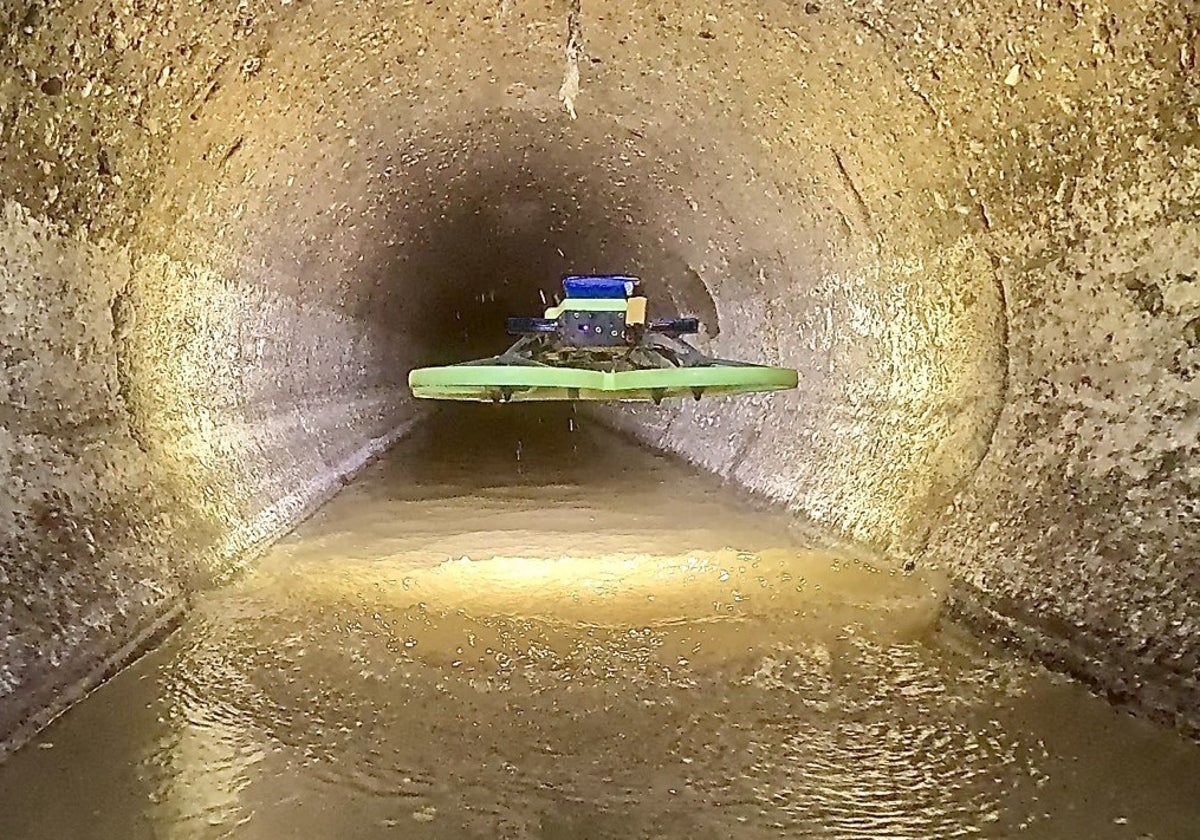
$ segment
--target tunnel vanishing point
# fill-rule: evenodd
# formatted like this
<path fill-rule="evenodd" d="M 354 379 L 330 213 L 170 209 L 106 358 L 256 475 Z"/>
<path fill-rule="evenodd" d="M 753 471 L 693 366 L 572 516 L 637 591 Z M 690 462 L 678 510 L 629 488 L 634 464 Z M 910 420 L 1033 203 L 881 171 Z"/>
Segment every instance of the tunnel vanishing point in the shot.
<path fill-rule="evenodd" d="M 404 383 L 409 368 L 497 351 L 503 317 L 539 309 L 538 294 L 568 271 L 633 271 L 666 307 L 701 317 L 707 351 L 799 368 L 801 388 L 789 394 L 616 411 L 607 418 L 655 449 L 673 451 L 803 519 L 907 562 L 945 568 L 955 581 L 950 609 L 1113 698 L 1195 735 L 1200 725 L 1200 7 L 1171 0 L 879 3 L 844 0 L 712 3 L 248 0 L 232 5 L 154 0 L 21 0 L 0 12 L 0 460 L 0 743 L 11 749 L 172 624 L 193 593 L 222 581 L 405 431 L 419 412 Z"/>

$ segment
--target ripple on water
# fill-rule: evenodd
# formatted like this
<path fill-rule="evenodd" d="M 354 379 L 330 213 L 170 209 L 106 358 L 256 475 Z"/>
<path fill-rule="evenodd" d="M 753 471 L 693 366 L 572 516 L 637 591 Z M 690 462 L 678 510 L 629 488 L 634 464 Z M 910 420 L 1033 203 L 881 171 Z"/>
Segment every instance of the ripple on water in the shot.
<path fill-rule="evenodd" d="M 379 837 L 419 840 L 719 840 L 768 837 L 847 838 L 1062 837 L 1187 837 L 1199 818 L 1198 754 L 1029 668 L 958 641 L 937 623 L 940 585 L 859 553 L 800 550 L 782 524 L 729 503 L 708 480 L 580 428 L 565 445 L 527 445 L 516 485 L 504 447 L 531 428 L 511 413 L 483 412 L 478 436 L 448 435 L 439 418 L 340 495 L 235 585 L 199 599 L 185 627 L 161 651 L 120 676 L 53 727 L 54 749 L 24 751 L 0 769 L 0 801 L 18 801 L 34 787 L 53 791 L 38 806 L 0 809 L 0 837 L 182 840 Z M 94 771 L 97 743 L 116 754 L 101 757 L 120 782 Z"/>
<path fill-rule="evenodd" d="M 995 663 L 959 661 L 922 641 L 885 642 L 843 627 L 837 635 L 807 643 L 775 641 L 769 651 L 747 643 L 745 656 L 729 656 L 732 636 L 760 629 L 739 621 L 722 628 L 688 622 L 633 628 L 587 626 L 551 620 L 416 611 L 408 621 L 375 605 L 364 622 L 339 609 L 326 609 L 321 623 L 284 613 L 205 624 L 167 672 L 170 703 L 192 740 L 225 742 L 224 760 L 231 792 L 242 790 L 249 745 L 269 743 L 322 796 L 434 809 L 439 822 L 454 813 L 466 829 L 528 822 L 530 813 L 557 812 L 580 803 L 633 814 L 627 828 L 677 824 L 743 834 L 749 826 L 784 833 L 806 825 L 806 837 L 956 837 L 976 833 L 981 819 L 999 821 L 1001 792 L 1036 774 L 1036 754 L 986 716 L 990 697 L 1021 689 L 1017 673 Z M 393 644 L 403 635 L 418 641 L 412 648 Z M 168 762 L 153 772 L 177 772 Z"/>

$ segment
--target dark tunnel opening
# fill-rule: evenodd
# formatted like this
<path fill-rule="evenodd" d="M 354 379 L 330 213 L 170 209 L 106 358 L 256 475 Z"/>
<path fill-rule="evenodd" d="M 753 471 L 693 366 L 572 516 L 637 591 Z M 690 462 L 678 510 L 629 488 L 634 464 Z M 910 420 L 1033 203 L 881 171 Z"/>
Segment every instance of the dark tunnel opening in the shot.
<path fill-rule="evenodd" d="M 384 324 L 411 353 L 414 366 L 449 363 L 498 353 L 512 343 L 504 328 L 509 315 L 538 315 L 562 295 L 561 277 L 575 273 L 629 273 L 641 275 L 646 289 L 661 294 L 660 308 L 670 310 L 669 278 L 661 275 L 663 258 L 654 256 L 647 238 L 662 199 L 645 185 L 617 179 L 586 152 L 589 145 L 603 146 L 603 138 L 570 141 L 534 120 L 508 120 L 482 128 L 469 124 L 455 128 L 456 135 L 437 137 L 437 148 L 408 147 L 385 158 L 387 164 L 398 158 L 424 162 L 407 168 L 403 188 L 380 212 L 381 223 L 394 232 L 395 245 L 372 257 L 384 294 L 363 307 L 367 317 L 386 319 Z"/>

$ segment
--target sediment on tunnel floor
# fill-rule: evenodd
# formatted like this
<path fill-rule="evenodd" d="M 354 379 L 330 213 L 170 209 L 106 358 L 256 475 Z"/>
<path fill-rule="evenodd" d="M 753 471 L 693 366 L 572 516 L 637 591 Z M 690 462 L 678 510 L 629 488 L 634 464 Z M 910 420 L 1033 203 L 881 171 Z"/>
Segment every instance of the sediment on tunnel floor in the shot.
<path fill-rule="evenodd" d="M 717 11 L 627 2 L 580 8 L 569 46 L 571 3 L 359 3 L 353 16 L 332 0 L 217 8 L 93 0 L 4 9 L 0 173 L 5 405 L 0 416 L 5 486 L 0 507 L 0 706 L 7 722 L 37 711 L 161 611 L 243 563 L 249 547 L 277 532 L 406 428 L 416 413 L 402 383 L 410 366 L 494 350 L 503 316 L 536 309 L 563 270 L 634 271 L 661 305 L 706 317 L 706 350 L 798 367 L 804 384 L 796 395 L 704 403 L 616 417 L 622 426 L 851 539 L 953 571 L 970 593 L 1046 620 L 1026 634 L 1090 652 L 1076 670 L 1181 723 L 1197 720 L 1200 613 L 1197 442 L 1200 290 L 1197 21 L 1173 3 L 1114 2 L 1046 8 L 947 2 L 887 11 L 853 2 L 728 4 Z"/>

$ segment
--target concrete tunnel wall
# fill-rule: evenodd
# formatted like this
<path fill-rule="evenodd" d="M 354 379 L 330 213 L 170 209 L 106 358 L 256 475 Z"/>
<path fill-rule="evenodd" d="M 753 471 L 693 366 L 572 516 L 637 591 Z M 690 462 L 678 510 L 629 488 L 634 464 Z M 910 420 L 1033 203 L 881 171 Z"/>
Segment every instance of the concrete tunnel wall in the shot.
<path fill-rule="evenodd" d="M 621 412 L 613 421 L 836 532 L 955 574 L 958 606 L 1117 697 L 1193 730 L 1200 724 L 1200 445 L 1200 15 L 1173 2 L 926 3 L 915 9 L 856 2 L 656 3 L 245 2 L 223 6 L 132 0 L 5 3 L 0 18 L 0 351 L 0 469 L 0 742 L 17 743 L 204 587 L 222 579 L 406 429 L 418 412 L 403 383 L 410 366 L 493 351 L 504 315 L 533 309 L 566 270 L 628 270 L 641 274 L 659 307 L 700 315 L 705 350 L 799 367 L 797 393 Z"/>

